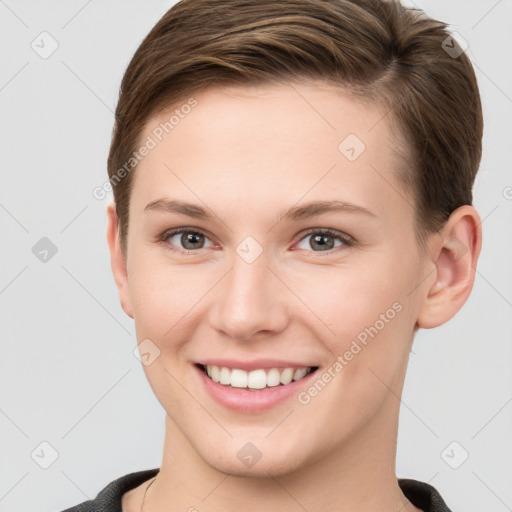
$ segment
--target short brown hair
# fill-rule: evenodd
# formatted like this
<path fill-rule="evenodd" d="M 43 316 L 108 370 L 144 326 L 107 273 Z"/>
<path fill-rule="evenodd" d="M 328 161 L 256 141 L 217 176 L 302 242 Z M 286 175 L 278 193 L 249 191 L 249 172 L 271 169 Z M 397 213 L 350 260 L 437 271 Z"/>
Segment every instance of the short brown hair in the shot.
<path fill-rule="evenodd" d="M 423 243 L 427 234 L 440 228 L 455 209 L 465 204 L 472 204 L 472 186 L 480 163 L 483 125 L 481 102 L 474 70 L 466 53 L 447 52 L 445 46 L 459 48 L 444 23 L 427 17 L 422 10 L 404 7 L 398 0 L 181 0 L 166 12 L 141 43 L 128 66 L 122 80 L 108 162 L 109 179 L 113 187 L 119 223 L 121 245 L 126 255 L 129 204 L 136 162 L 126 170 L 141 133 L 150 117 L 208 86 L 265 84 L 293 80 L 321 79 L 366 99 L 378 101 L 389 110 L 400 131 L 409 155 L 407 171 L 398 174 L 406 189 L 413 193 L 418 240 Z"/>

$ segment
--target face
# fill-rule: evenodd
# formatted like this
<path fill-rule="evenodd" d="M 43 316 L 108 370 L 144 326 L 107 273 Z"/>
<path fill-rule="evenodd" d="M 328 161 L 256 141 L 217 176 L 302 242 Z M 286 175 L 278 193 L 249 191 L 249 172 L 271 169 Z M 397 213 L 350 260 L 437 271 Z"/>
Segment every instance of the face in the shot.
<path fill-rule="evenodd" d="M 395 176 L 400 162 L 391 145 L 397 133 L 380 107 L 362 104 L 325 84 L 303 84 L 247 88 L 214 88 L 193 95 L 197 103 L 159 142 L 154 129 L 168 120 L 173 111 L 157 114 L 146 125 L 141 141 L 149 136 L 158 143 L 140 162 L 135 173 L 130 204 L 125 283 L 120 289 L 123 308 L 134 318 L 138 342 L 151 354 L 144 369 L 152 389 L 168 415 L 168 425 L 187 440 L 189 449 L 210 466 L 231 474 L 258 475 L 291 473 L 345 450 L 368 449 L 388 434 L 392 440 L 404 375 L 420 304 L 421 282 L 429 268 L 415 241 L 412 202 Z M 209 367 L 209 378 L 200 365 Z"/>

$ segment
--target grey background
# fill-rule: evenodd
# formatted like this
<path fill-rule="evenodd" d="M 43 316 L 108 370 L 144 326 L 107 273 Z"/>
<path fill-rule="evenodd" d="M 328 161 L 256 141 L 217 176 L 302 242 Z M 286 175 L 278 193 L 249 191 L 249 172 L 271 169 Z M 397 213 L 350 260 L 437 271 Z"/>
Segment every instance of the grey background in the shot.
<path fill-rule="evenodd" d="M 58 511 L 93 497 L 112 480 L 128 473 L 160 466 L 164 429 L 164 413 L 147 382 L 140 363 L 133 354 L 136 344 L 133 321 L 122 312 L 111 272 L 105 236 L 107 199 L 95 200 L 91 190 L 107 181 L 106 162 L 119 84 L 125 67 L 142 39 L 173 2 L 160 0 L 76 0 L 56 1 L 0 0 L 1 41 L 0 98 L 2 110 L 0 196 L 1 249 L 0 254 L 1 357 L 0 362 L 0 511 Z M 484 241 L 473 293 L 461 311 L 450 322 L 434 330 L 420 331 L 415 341 L 402 400 L 397 461 L 397 476 L 420 479 L 437 487 L 453 511 L 512 510 L 512 381 L 511 377 L 512 239 L 512 142 L 511 0 L 435 1 L 418 0 L 414 3 L 436 18 L 446 21 L 470 44 L 467 51 L 474 64 L 481 89 L 485 119 L 484 155 L 474 191 L 474 203 L 483 220 Z M 59 46 L 49 58 L 42 58 L 31 46 L 33 41 L 49 51 L 52 41 L 40 32 L 47 31 Z M 40 260 L 48 246 L 47 237 L 58 251 Z"/>

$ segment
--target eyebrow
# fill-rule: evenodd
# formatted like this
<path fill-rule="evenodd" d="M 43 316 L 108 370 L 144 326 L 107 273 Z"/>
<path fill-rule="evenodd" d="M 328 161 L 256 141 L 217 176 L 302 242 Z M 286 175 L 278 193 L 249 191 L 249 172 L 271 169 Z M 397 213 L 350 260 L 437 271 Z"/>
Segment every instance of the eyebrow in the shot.
<path fill-rule="evenodd" d="M 325 213 L 338 212 L 361 213 L 375 218 L 378 216 L 369 210 L 361 206 L 349 202 L 336 200 L 328 201 L 315 201 L 304 204 L 300 206 L 294 206 L 285 211 L 280 213 L 279 219 L 296 221 L 310 218 Z M 212 211 L 201 206 L 183 201 L 167 199 L 159 199 L 149 203 L 143 211 L 160 211 L 185 215 L 194 218 L 212 220 L 217 216 Z"/>

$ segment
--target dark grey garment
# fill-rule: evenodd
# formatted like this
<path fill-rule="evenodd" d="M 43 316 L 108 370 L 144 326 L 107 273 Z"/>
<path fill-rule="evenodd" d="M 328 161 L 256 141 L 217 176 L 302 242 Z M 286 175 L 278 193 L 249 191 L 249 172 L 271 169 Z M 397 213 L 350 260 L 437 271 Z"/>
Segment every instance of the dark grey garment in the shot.
<path fill-rule="evenodd" d="M 61 512 L 122 512 L 121 503 L 123 494 L 138 486 L 158 474 L 159 468 L 152 469 L 131 473 L 114 480 L 98 493 L 95 499 L 86 501 L 73 507 L 67 509 Z M 416 507 L 421 509 L 425 512 L 451 512 L 438 492 L 434 487 L 426 483 L 411 479 L 398 479 L 399 486 L 404 494 Z"/>

